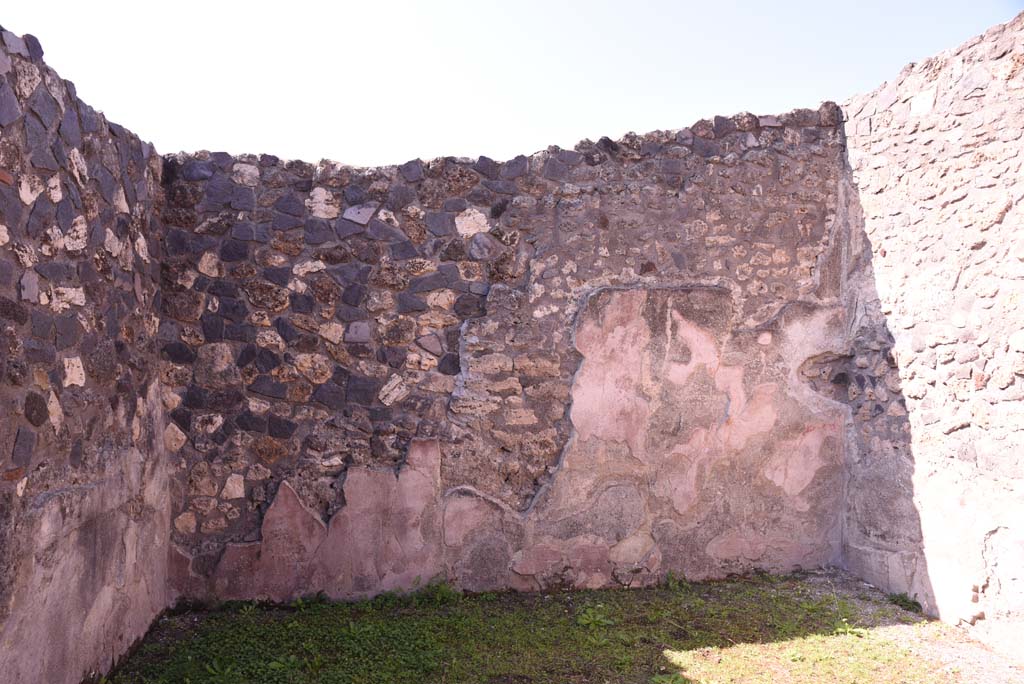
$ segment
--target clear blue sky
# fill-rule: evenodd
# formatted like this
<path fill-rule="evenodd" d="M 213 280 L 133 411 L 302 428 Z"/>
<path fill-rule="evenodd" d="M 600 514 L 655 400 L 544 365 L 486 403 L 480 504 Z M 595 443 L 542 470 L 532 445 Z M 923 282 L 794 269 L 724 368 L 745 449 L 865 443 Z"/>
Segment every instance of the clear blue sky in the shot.
<path fill-rule="evenodd" d="M 272 154 L 315 161 L 323 157 L 360 165 L 399 163 L 414 157 L 489 155 L 500 160 L 555 144 L 571 147 L 578 139 L 685 126 L 700 118 L 743 111 L 776 113 L 870 90 L 897 74 L 904 64 L 947 49 L 1024 10 L 1024 0 L 711 1 L 689 2 L 658 0 L 563 2 L 552 0 L 463 1 L 363 0 L 359 2 L 238 2 L 223 0 L 144 2 L 35 0 L 5 3 L 0 23 L 17 33 L 33 33 L 42 41 L 48 63 L 77 85 L 81 97 L 166 152 L 205 149 Z"/>

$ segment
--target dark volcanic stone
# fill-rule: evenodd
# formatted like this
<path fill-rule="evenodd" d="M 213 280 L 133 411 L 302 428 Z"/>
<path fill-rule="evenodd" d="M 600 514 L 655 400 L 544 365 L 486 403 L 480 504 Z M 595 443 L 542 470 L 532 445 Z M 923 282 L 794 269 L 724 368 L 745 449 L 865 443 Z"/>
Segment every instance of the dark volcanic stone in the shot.
<path fill-rule="evenodd" d="M 403 366 L 408 355 L 408 350 L 403 347 L 384 346 L 379 349 L 377 355 L 377 361 L 384 363 L 393 368 L 399 368 Z"/>
<path fill-rule="evenodd" d="M 187 181 L 200 181 L 210 179 L 214 174 L 214 168 L 212 162 L 207 162 L 195 160 L 191 160 L 184 165 L 181 171 L 181 177 Z"/>
<path fill-rule="evenodd" d="M 259 375 L 247 389 L 252 392 L 276 399 L 284 399 L 287 395 L 287 386 L 283 383 L 277 381 L 267 375 Z"/>
<path fill-rule="evenodd" d="M 347 388 L 346 397 L 349 402 L 364 405 L 369 405 L 373 403 L 380 389 L 380 382 L 376 379 L 357 376 L 351 376 L 348 381 Z"/>
<path fill-rule="evenodd" d="M 449 241 L 441 251 L 439 255 L 442 260 L 447 261 L 458 261 L 466 259 L 465 246 L 462 239 L 457 238 Z"/>
<path fill-rule="evenodd" d="M 287 267 L 268 267 L 263 270 L 263 277 L 273 283 L 282 287 L 286 287 L 287 286 L 291 276 L 291 269 Z"/>
<path fill-rule="evenodd" d="M 567 179 L 569 169 L 567 165 L 554 157 L 549 157 L 543 166 L 541 173 L 544 177 L 550 180 L 561 181 Z"/>
<path fill-rule="evenodd" d="M 54 332 L 54 318 L 42 310 L 34 307 L 31 313 L 32 329 L 32 336 L 42 339 L 51 339 Z"/>
<path fill-rule="evenodd" d="M 275 211 L 295 217 L 300 217 L 304 215 L 305 211 L 305 207 L 303 202 L 297 195 L 291 194 L 287 194 L 278 199 L 273 206 Z"/>
<path fill-rule="evenodd" d="M 23 39 L 28 50 L 30 58 L 36 61 L 41 60 L 44 54 L 43 49 L 38 39 L 34 36 L 30 34 L 24 34 Z"/>
<path fill-rule="evenodd" d="M 334 231 L 329 222 L 321 218 L 312 218 L 306 221 L 304 233 L 305 242 L 309 244 L 320 244 L 334 239 Z"/>
<path fill-rule="evenodd" d="M 397 298 L 397 307 L 399 313 L 404 313 L 424 311 L 428 308 L 425 302 L 416 296 L 406 292 L 401 292 Z"/>
<path fill-rule="evenodd" d="M 232 239 L 228 239 L 221 245 L 220 256 L 221 261 L 228 263 L 248 260 L 248 244 L 244 241 Z"/>
<path fill-rule="evenodd" d="M 24 341 L 24 355 L 26 360 L 30 363 L 37 363 L 51 365 L 55 363 L 56 359 L 56 353 L 55 346 L 48 341 L 38 340 L 33 338 Z"/>
<path fill-rule="evenodd" d="M 241 211 L 251 211 L 255 209 L 255 193 L 253 189 L 245 187 L 235 187 L 232 192 L 231 207 Z"/>
<path fill-rule="evenodd" d="M 371 219 L 365 233 L 367 237 L 374 240 L 390 242 L 407 241 L 408 237 L 398 228 L 384 222 L 378 219 Z"/>
<path fill-rule="evenodd" d="M 410 241 L 404 241 L 406 242 L 393 243 L 390 248 L 392 258 L 396 260 L 404 260 L 418 257 L 419 255 L 415 244 Z"/>
<path fill-rule="evenodd" d="M 185 408 L 196 409 L 203 409 L 207 408 L 208 398 L 207 396 L 208 392 L 204 389 L 194 385 L 190 385 L 186 390 L 183 396 L 182 404 Z"/>
<path fill-rule="evenodd" d="M 238 428 L 245 431 L 263 433 L 267 431 L 267 417 L 256 415 L 247 410 L 237 416 L 235 422 Z"/>
<path fill-rule="evenodd" d="M 291 437 L 297 428 L 297 424 L 290 420 L 271 414 L 268 418 L 268 432 L 271 437 L 286 439 Z"/>
<path fill-rule="evenodd" d="M 246 367 L 255 360 L 259 349 L 253 344 L 248 344 L 242 348 L 236 359 L 236 365 L 241 368 Z"/>
<path fill-rule="evenodd" d="M 356 283 L 345 288 L 341 298 L 343 303 L 353 307 L 358 307 L 362 301 L 366 292 L 366 288 L 362 285 Z"/>
<path fill-rule="evenodd" d="M 0 80 L 0 126 L 8 126 L 20 117 L 22 112 L 16 96 L 6 80 Z"/>
<path fill-rule="evenodd" d="M 233 340 L 237 342 L 253 342 L 256 338 L 256 329 L 246 324 L 238 323 L 224 325 L 224 340 Z"/>
<path fill-rule="evenodd" d="M 257 369 L 261 372 L 265 373 L 279 366 L 281 361 L 277 354 L 266 348 L 262 348 L 257 352 L 255 360 Z"/>
<path fill-rule="evenodd" d="M 224 319 L 215 313 L 204 313 L 200 321 L 203 326 L 203 336 L 207 342 L 221 342 L 224 338 Z"/>
<path fill-rule="evenodd" d="M 290 305 L 292 310 L 297 313 L 312 313 L 315 303 L 312 295 L 293 293 L 290 296 Z"/>
<path fill-rule="evenodd" d="M 417 182 L 423 179 L 423 170 L 422 163 L 419 159 L 415 159 L 399 166 L 398 169 L 405 181 L 410 183 Z"/>
<path fill-rule="evenodd" d="M 352 221 L 347 220 L 343 218 L 339 218 L 335 224 L 335 233 L 339 239 L 343 240 L 351 236 L 364 232 L 365 228 L 361 225 Z"/>
<path fill-rule="evenodd" d="M 500 177 L 506 179 L 513 179 L 524 175 L 528 172 L 529 166 L 529 161 L 527 157 L 520 155 L 506 162 L 505 162 L 499 174 Z"/>
<path fill-rule="evenodd" d="M 187 433 L 191 430 L 192 411 L 180 406 L 170 412 L 171 420 L 180 428 Z"/>
<path fill-rule="evenodd" d="M 494 193 L 512 195 L 517 194 L 518 190 L 517 186 L 513 181 L 503 180 L 484 180 L 483 186 Z M 505 201 L 507 207 L 507 200 L 502 200 Z"/>
<path fill-rule="evenodd" d="M 235 323 L 241 323 L 245 321 L 248 311 L 246 305 L 240 300 L 223 296 L 220 301 L 219 313 L 222 317 Z"/>
<path fill-rule="evenodd" d="M 415 293 L 426 292 L 447 287 L 447 280 L 441 272 L 436 272 L 431 274 L 415 278 L 411 280 L 408 288 L 408 292 Z"/>
<path fill-rule="evenodd" d="M 182 364 L 193 363 L 196 359 L 196 354 L 194 350 L 186 344 L 179 342 L 173 342 L 164 346 L 161 351 L 166 358 L 173 363 Z"/>
<path fill-rule="evenodd" d="M 458 354 L 454 353 L 446 353 L 440 360 L 438 366 L 438 371 L 447 375 L 457 375 L 460 371 L 460 358 Z"/>
<path fill-rule="evenodd" d="M 72 466 L 76 468 L 81 466 L 83 458 L 83 443 L 81 439 L 74 441 L 69 456 L 69 461 Z"/>
<path fill-rule="evenodd" d="M 29 98 L 27 103 L 30 109 L 37 114 L 44 125 L 47 129 L 51 128 L 57 121 L 58 116 L 60 116 L 60 108 L 56 101 L 50 93 L 48 88 L 44 87 L 35 90 Z"/>
<path fill-rule="evenodd" d="M 279 317 L 274 322 L 275 329 L 285 342 L 290 343 L 294 341 L 299 335 L 298 331 L 290 322 L 287 318 Z"/>
<path fill-rule="evenodd" d="M 68 263 L 61 263 L 57 261 L 44 261 L 46 262 L 36 264 L 36 272 L 52 283 L 59 283 L 63 281 L 71 281 L 75 280 L 75 265 Z"/>
<path fill-rule="evenodd" d="M 238 286 L 230 280 L 212 280 L 207 289 L 207 292 L 219 297 L 224 297 L 237 298 L 239 291 Z"/>
<path fill-rule="evenodd" d="M 347 322 L 356 321 L 365 318 L 366 314 L 365 312 L 358 308 L 342 303 L 336 307 L 335 317 L 340 321 Z"/>
<path fill-rule="evenodd" d="M 48 229 L 52 226 L 56 218 L 56 208 L 44 194 L 39 197 L 34 204 L 30 213 L 28 224 L 26 227 L 26 231 L 30 236 L 38 238 Z"/>
<path fill-rule="evenodd" d="M 327 383 L 318 386 L 312 395 L 312 400 L 317 402 L 333 410 L 341 410 L 346 404 L 346 393 L 344 389 L 333 383 Z"/>
<path fill-rule="evenodd" d="M 433 234 L 439 236 L 444 236 L 451 235 L 455 229 L 455 219 L 454 215 L 447 213 L 427 212 L 424 217 L 424 223 L 429 231 Z"/>
<path fill-rule="evenodd" d="M 556 154 L 557 159 L 568 166 L 574 166 L 579 164 L 583 159 L 583 155 L 575 150 L 559 150 Z"/>
<path fill-rule="evenodd" d="M 340 365 L 336 365 L 332 373 L 331 382 L 332 382 L 341 387 L 346 387 L 350 376 L 349 371 Z"/>
<path fill-rule="evenodd" d="M 304 225 L 304 221 L 301 217 L 280 213 L 274 213 L 272 223 L 271 225 L 273 230 L 284 231 Z"/>
<path fill-rule="evenodd" d="M 463 317 L 476 317 L 485 315 L 486 311 L 485 305 L 486 299 L 482 296 L 470 294 L 465 294 L 457 297 L 454 307 L 455 313 Z"/>
<path fill-rule="evenodd" d="M 477 161 L 473 166 L 473 169 L 482 175 L 490 179 L 496 179 L 501 169 L 501 165 L 488 157 L 484 156 L 480 156 Z"/>
<path fill-rule="evenodd" d="M 82 143 L 82 135 L 77 113 L 73 107 L 69 106 L 65 111 L 59 129 L 59 133 L 61 137 L 69 147 L 81 147 Z"/>
<path fill-rule="evenodd" d="M 415 190 L 412 187 L 400 184 L 395 184 L 389 190 L 388 195 L 385 203 L 387 208 L 397 212 L 416 201 L 417 197 Z"/>
<path fill-rule="evenodd" d="M 466 210 L 469 205 L 465 198 L 452 198 L 445 200 L 442 206 L 442 211 L 449 212 L 459 213 Z"/>
<path fill-rule="evenodd" d="M 28 467 L 31 461 L 36 443 L 36 433 L 28 428 L 20 427 L 19 426 L 12 451 L 12 460 L 15 466 L 22 467 Z"/>
<path fill-rule="evenodd" d="M 6 297 L 0 296 L 0 318 L 12 321 L 20 325 L 24 324 L 28 321 L 29 317 L 27 308 L 20 304 Z"/>
<path fill-rule="evenodd" d="M 243 401 L 243 396 L 240 391 L 233 389 L 225 389 L 221 390 L 206 390 L 206 407 L 215 411 L 229 411 L 236 408 Z"/>
<path fill-rule="evenodd" d="M 270 238 L 269 228 L 265 225 L 261 224 L 258 225 L 250 222 L 242 222 L 233 226 L 231 230 L 231 237 L 237 240 L 255 241 L 264 243 L 269 242 Z"/>
<path fill-rule="evenodd" d="M 34 392 L 30 392 L 25 396 L 24 409 L 25 418 L 34 426 L 39 427 L 49 418 L 49 414 L 46 400 L 39 394 Z"/>

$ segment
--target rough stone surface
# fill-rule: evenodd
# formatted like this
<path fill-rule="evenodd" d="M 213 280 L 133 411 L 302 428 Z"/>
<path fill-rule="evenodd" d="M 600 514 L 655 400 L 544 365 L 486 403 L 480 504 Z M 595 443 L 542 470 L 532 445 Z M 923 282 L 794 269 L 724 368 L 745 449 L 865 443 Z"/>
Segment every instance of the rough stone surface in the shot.
<path fill-rule="evenodd" d="M 76 99 L 73 88 L 42 63 L 36 50 L 12 50 L 13 34 L 5 34 L 5 48 L 0 53 L 0 238 L 0 402 L 4 406 L 0 429 L 0 667 L 3 682 L 77 684 L 91 672 L 105 672 L 173 599 L 167 576 L 173 466 L 163 446 L 164 409 L 159 399 L 155 306 L 160 274 L 153 257 L 159 255 L 156 199 L 161 193 L 162 160 L 151 147 Z"/>
<path fill-rule="evenodd" d="M 887 590 L 917 595 L 929 612 L 949 621 L 972 625 L 974 634 L 1013 653 L 1024 630 L 1024 498 L 1024 357 L 1019 344 L 1024 296 L 1024 141 L 1024 18 L 1023 14 L 956 49 L 907 67 L 895 80 L 845 105 L 852 187 L 846 189 L 851 219 L 863 223 L 863 233 L 849 248 L 863 272 L 856 300 L 850 300 L 853 357 L 842 364 L 851 380 L 847 398 L 854 410 L 855 437 L 849 461 L 846 560 L 850 569 Z"/>

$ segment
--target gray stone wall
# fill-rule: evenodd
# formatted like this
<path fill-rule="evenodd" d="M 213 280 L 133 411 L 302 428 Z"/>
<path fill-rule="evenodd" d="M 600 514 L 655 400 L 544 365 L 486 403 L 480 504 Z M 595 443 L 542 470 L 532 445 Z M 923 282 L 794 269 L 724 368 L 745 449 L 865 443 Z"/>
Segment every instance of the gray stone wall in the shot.
<path fill-rule="evenodd" d="M 159 259 L 154 240 L 153 209 L 160 197 L 161 160 L 150 146 L 77 100 L 73 84 L 62 80 L 41 61 L 42 50 L 35 38 L 0 34 L 0 411 L 0 678 L 7 682 L 77 682 L 90 671 L 105 671 L 169 602 L 166 573 L 169 524 L 168 460 L 162 450 L 163 413 L 156 381 L 157 319 L 154 309 Z"/>
<path fill-rule="evenodd" d="M 926 607 L 946 620 L 974 624 L 977 635 L 1011 646 L 1024 627 L 1024 500 L 1020 496 L 1024 475 L 1024 262 L 1022 141 L 1024 110 L 1024 14 L 955 49 L 906 68 L 895 80 L 845 105 L 849 164 L 856 194 L 851 209 L 863 217 L 861 286 L 851 301 L 852 329 L 861 344 L 875 340 L 890 349 L 891 358 L 880 369 L 875 357 L 863 356 L 867 371 L 876 373 L 885 392 L 900 391 L 905 399 L 894 412 L 907 412 L 904 429 L 894 433 L 889 423 L 858 414 L 855 428 L 857 453 L 851 460 L 845 556 L 851 570 L 882 586 L 920 596 Z"/>

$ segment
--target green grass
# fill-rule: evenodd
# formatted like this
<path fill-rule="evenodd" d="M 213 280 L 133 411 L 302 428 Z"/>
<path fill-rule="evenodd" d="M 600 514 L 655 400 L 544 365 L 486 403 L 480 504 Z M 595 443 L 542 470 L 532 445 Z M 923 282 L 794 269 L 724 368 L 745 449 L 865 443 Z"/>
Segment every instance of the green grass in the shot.
<path fill-rule="evenodd" d="M 852 581 L 838 589 L 829 575 L 772 577 L 762 576 L 692 584 L 671 577 L 661 588 L 532 594 L 483 594 L 464 596 L 441 584 L 407 596 L 386 595 L 362 603 L 332 603 L 316 597 L 284 606 L 235 603 L 204 611 L 182 611 L 166 615 L 108 681 L 114 684 L 373 683 L 476 682 L 494 684 L 626 682 L 668 684 L 691 682 L 943 682 L 937 665 L 923 661 L 897 644 L 899 637 L 885 630 L 918 628 L 931 624 L 887 601 L 885 595 L 853 587 Z"/>
<path fill-rule="evenodd" d="M 910 597 L 905 593 L 901 593 L 897 594 L 889 594 L 886 599 L 891 603 L 911 612 L 920 614 L 922 611 L 922 606 L 918 601 Z"/>

